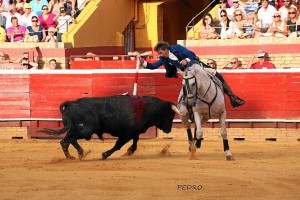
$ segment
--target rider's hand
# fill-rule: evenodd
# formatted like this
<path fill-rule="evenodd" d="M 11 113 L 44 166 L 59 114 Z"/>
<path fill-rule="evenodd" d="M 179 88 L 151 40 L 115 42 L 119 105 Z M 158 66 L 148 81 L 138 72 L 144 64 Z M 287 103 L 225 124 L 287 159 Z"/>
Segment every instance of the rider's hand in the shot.
<path fill-rule="evenodd" d="M 184 59 L 185 60 L 180 61 L 180 63 L 182 66 L 186 66 L 188 63 L 188 61 Z"/>

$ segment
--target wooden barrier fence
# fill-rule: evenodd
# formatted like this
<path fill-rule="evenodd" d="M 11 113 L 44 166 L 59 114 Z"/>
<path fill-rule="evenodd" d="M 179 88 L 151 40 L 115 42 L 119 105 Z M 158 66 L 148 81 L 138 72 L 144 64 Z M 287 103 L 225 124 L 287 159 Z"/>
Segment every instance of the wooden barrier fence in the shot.
<path fill-rule="evenodd" d="M 59 106 L 63 101 L 74 100 L 82 97 L 105 96 L 127 93 L 132 94 L 135 74 L 137 72 L 133 69 L 98 69 L 96 70 L 45 70 L 41 71 L 15 70 L 2 70 L 0 74 L 0 127 L 28 127 L 29 137 L 45 137 L 47 136 L 37 132 L 38 129 L 46 127 L 54 128 L 58 128 L 62 126 L 60 119 Z M 220 72 L 227 81 L 237 95 L 246 100 L 246 105 L 236 108 L 231 108 L 227 97 L 226 105 L 228 122 L 233 127 L 247 127 L 251 126 L 272 127 L 282 127 L 299 128 L 300 120 L 300 69 L 280 69 L 275 70 L 220 70 Z M 154 71 L 145 69 L 141 69 L 139 73 L 138 86 L 138 95 L 147 95 L 154 96 L 176 103 L 179 92 L 181 88 L 181 78 L 175 79 L 169 79 L 164 77 L 164 70 L 160 69 Z M 150 138 L 157 136 L 154 128 L 142 136 Z M 212 120 L 209 124 L 213 123 L 215 127 L 215 124 Z"/>

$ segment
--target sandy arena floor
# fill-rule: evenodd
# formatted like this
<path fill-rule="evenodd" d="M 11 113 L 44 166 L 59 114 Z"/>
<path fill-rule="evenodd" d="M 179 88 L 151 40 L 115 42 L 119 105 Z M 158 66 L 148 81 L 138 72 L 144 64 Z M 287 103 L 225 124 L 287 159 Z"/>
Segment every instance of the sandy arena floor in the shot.
<path fill-rule="evenodd" d="M 259 199 L 268 200 L 300 200 L 300 142 L 268 142 L 230 141 L 231 149 L 236 161 L 226 161 L 222 146 L 222 142 L 204 141 L 201 149 L 197 153 L 197 160 L 189 160 L 187 141 L 179 139 L 149 139 L 139 141 L 138 149 L 133 156 L 123 156 L 129 146 L 129 143 L 106 160 L 99 159 L 102 153 L 113 146 L 115 140 L 106 140 L 102 142 L 97 140 L 87 141 L 80 140 L 79 142 L 84 149 L 92 151 L 84 161 L 74 160 L 66 160 L 60 147 L 59 140 L 0 140 L 0 199 L 14 200 L 31 199 L 50 199 L 57 200 L 68 199 L 73 200 L 106 199 L 110 200 L 115 199 L 125 200 L 130 199 L 137 200 L 170 199 L 174 200 L 181 199 L 210 200 L 214 199 L 231 200 Z M 161 155 L 161 151 L 169 145 L 168 151 Z M 77 157 L 74 148 L 70 146 L 71 153 Z"/>

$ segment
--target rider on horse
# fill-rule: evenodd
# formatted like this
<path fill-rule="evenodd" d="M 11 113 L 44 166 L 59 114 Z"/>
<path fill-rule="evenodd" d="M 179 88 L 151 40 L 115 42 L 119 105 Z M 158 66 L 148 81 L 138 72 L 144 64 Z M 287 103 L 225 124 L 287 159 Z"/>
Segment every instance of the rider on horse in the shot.
<path fill-rule="evenodd" d="M 159 57 L 158 61 L 154 63 L 150 63 L 146 62 L 143 58 L 140 58 L 140 62 L 145 68 L 152 69 L 156 69 L 161 66 L 164 65 L 166 72 L 165 76 L 168 78 L 178 78 L 177 69 L 183 71 L 194 63 L 197 62 L 205 68 L 212 68 L 199 60 L 195 53 L 180 45 L 175 45 L 171 46 L 166 42 L 158 42 L 154 49 L 158 53 Z M 243 105 L 245 101 L 236 96 L 232 91 L 228 84 L 226 83 L 221 74 L 220 75 L 216 70 L 215 75 L 222 83 L 224 89 L 224 93 L 228 95 L 230 99 L 232 107 L 237 107 Z"/>

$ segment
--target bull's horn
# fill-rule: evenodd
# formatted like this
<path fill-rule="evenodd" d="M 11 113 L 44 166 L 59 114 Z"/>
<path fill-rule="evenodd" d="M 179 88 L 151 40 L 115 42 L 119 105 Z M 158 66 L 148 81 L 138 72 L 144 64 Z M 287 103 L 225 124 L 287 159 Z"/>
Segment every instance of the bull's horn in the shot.
<path fill-rule="evenodd" d="M 174 104 L 172 104 L 171 107 L 173 111 L 174 111 L 179 115 L 183 117 L 184 117 L 184 116 Z"/>

